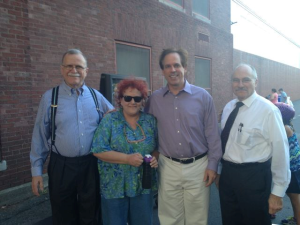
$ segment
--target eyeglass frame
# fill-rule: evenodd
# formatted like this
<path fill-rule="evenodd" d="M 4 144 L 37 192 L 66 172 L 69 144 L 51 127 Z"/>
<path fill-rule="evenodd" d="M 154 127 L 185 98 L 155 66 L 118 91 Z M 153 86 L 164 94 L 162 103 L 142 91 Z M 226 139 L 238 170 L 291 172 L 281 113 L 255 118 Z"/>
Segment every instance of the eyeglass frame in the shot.
<path fill-rule="evenodd" d="M 60 66 L 64 67 L 64 68 L 69 70 L 73 70 L 74 67 L 76 70 L 76 71 L 80 71 L 79 72 L 84 70 L 88 68 L 86 67 L 85 67 L 78 65 L 63 65 L 63 64 Z"/>
<path fill-rule="evenodd" d="M 233 78 L 230 80 L 234 83 L 239 84 L 241 82 L 244 84 L 248 84 L 249 83 L 253 80 L 257 80 L 254 78 L 245 77 L 241 79 L 235 78 Z"/>

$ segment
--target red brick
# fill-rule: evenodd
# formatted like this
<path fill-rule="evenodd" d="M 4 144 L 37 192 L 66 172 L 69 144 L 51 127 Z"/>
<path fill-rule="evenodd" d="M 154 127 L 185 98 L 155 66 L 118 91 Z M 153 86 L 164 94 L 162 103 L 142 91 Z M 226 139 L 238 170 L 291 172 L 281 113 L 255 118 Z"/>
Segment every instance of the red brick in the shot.
<path fill-rule="evenodd" d="M 20 58 L 11 58 L 10 61 L 13 62 L 24 62 L 24 59 Z"/>
<path fill-rule="evenodd" d="M 12 10 L 8 10 L 8 14 L 18 16 L 22 16 L 22 13 L 19 11 Z"/>
<path fill-rule="evenodd" d="M 1 33 L 1 36 L 5 38 L 14 38 L 17 36 L 12 34 Z"/>
<path fill-rule="evenodd" d="M 21 26 L 23 25 L 22 21 L 10 19 L 10 24 Z"/>
<path fill-rule="evenodd" d="M 19 48 L 18 49 L 16 48 L 11 48 L 10 51 L 12 53 L 24 53 L 24 50 Z"/>

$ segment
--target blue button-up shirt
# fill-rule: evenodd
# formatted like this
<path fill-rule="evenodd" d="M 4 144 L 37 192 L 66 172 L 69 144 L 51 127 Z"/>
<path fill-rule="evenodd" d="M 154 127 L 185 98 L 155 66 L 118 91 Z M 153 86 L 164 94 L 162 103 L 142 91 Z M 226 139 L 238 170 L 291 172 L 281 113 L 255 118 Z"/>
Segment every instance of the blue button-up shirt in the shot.
<path fill-rule="evenodd" d="M 91 146 L 94 133 L 100 121 L 105 113 L 114 107 L 97 91 L 95 91 L 99 103 L 100 113 L 96 109 L 96 105 L 88 88 L 84 85 L 80 88 L 76 90 L 71 88 L 63 82 L 59 88 L 57 113 L 55 118 L 56 132 L 55 131 L 56 136 L 55 145 L 58 151 L 62 156 L 71 157 L 76 157 L 86 155 L 90 153 Z M 47 158 L 50 148 L 51 143 L 50 132 L 50 110 L 52 89 L 46 92 L 43 96 L 40 103 L 36 120 L 33 132 L 30 156 L 32 177 L 42 175 L 43 165 Z M 55 148 L 51 149 L 55 152 L 57 152 Z"/>

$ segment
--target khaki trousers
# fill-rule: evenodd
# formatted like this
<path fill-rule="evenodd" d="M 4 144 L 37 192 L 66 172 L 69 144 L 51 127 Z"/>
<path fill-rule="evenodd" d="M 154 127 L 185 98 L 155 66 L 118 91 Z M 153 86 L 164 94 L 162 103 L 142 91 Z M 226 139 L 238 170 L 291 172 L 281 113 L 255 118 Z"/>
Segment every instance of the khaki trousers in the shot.
<path fill-rule="evenodd" d="M 182 164 L 174 161 L 160 154 L 158 171 L 159 177 L 158 206 L 158 214 L 161 225 L 208 225 L 209 196 L 210 194 L 210 187 L 205 187 L 206 182 L 203 182 L 204 175 L 208 162 L 207 155 L 191 164 Z"/>

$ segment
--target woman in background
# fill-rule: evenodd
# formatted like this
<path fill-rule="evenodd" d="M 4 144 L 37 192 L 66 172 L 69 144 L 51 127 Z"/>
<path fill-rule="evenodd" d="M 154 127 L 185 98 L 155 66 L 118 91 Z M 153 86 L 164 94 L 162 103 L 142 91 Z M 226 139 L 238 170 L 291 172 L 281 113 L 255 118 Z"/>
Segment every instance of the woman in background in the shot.
<path fill-rule="evenodd" d="M 290 163 L 291 177 L 291 181 L 288 188 L 286 192 L 291 202 L 294 214 L 294 216 L 289 217 L 281 221 L 283 225 L 300 225 L 300 150 L 298 140 L 291 122 L 295 114 L 294 109 L 284 103 L 277 103 L 275 104 L 281 112 L 283 121 L 288 139 L 290 150 Z"/>

